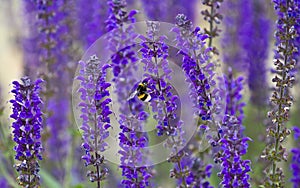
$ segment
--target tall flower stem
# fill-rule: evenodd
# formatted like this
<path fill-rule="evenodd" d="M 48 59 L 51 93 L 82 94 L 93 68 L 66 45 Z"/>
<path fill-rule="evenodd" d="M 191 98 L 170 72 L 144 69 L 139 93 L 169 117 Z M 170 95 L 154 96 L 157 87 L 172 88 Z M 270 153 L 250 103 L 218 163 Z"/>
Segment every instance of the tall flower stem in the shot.
<path fill-rule="evenodd" d="M 219 30 L 218 26 L 215 26 L 214 23 L 219 24 L 223 17 L 218 11 L 223 0 L 202 0 L 203 5 L 205 5 L 209 7 L 209 9 L 207 9 L 201 12 L 204 17 L 204 21 L 205 20 L 209 22 L 209 29 L 207 29 L 205 28 L 204 30 L 207 35 L 209 35 L 209 39 L 208 46 L 211 47 L 212 47 L 213 42 L 213 38 L 219 36 L 220 28 Z M 216 49 L 213 51 L 217 53 Z"/>
<path fill-rule="evenodd" d="M 174 159 L 169 160 L 176 163 L 179 169 L 179 172 L 176 173 L 180 174 L 180 178 L 182 178 L 182 182 L 181 182 L 183 187 L 186 188 L 187 188 L 186 177 L 184 171 L 182 167 L 180 158 L 177 156 L 180 156 L 179 152 L 176 146 L 175 147 L 175 156 L 172 156 L 170 157 Z M 161 79 L 159 73 L 159 71 L 156 72 L 156 77 L 158 80 L 158 89 L 160 93 L 161 96 L 162 94 L 165 99 L 166 97 L 162 89 L 160 81 Z M 155 42 L 153 42 L 152 48 L 153 46 L 154 60 L 155 64 L 158 70 L 159 68 L 158 61 L 157 52 L 155 44 Z M 165 101 L 164 102 L 163 110 L 164 114 L 167 114 L 167 110 L 166 109 L 167 105 Z M 176 143 L 174 136 L 171 135 L 172 142 L 175 143 Z M 155 41 L 154 34 L 152 37 L 152 41 Z M 170 125 L 169 119 L 168 121 L 168 125 Z"/>
<path fill-rule="evenodd" d="M 169 63 L 167 59 L 168 55 L 168 46 L 164 43 L 165 37 L 158 35 L 160 27 L 158 22 L 147 22 L 148 29 L 146 36 L 139 36 L 142 41 L 140 51 L 143 58 L 142 61 L 145 70 L 144 77 L 146 78 L 151 95 L 151 99 L 150 104 L 154 113 L 154 119 L 157 120 L 157 136 L 167 135 L 167 142 L 166 147 L 172 150 L 167 161 L 174 164 L 174 168 L 170 171 L 170 177 L 177 179 L 178 186 L 184 187 L 188 187 L 187 182 L 187 177 L 190 173 L 185 165 L 184 166 L 183 159 L 186 153 L 178 149 L 184 144 L 182 126 L 183 123 L 177 115 L 178 105 L 178 96 L 174 93 L 176 92 L 169 83 L 172 71 L 169 66 Z"/>
<path fill-rule="evenodd" d="M 295 30 L 295 25 L 298 24 L 297 20 L 300 14 L 297 6 L 297 2 L 293 0 L 274 0 L 276 10 L 278 15 L 277 28 L 275 35 L 277 48 L 275 52 L 274 62 L 275 68 L 275 75 L 272 80 L 275 84 L 274 90 L 271 99 L 273 105 L 273 109 L 267 113 L 272 121 L 272 125 L 267 130 L 267 135 L 275 141 L 267 145 L 260 157 L 265 158 L 271 162 L 271 166 L 267 170 L 267 181 L 264 182 L 264 186 L 277 187 L 284 187 L 284 176 L 281 168 L 276 165 L 279 162 L 288 160 L 286 150 L 281 143 L 283 142 L 290 133 L 285 124 L 289 119 L 289 112 L 293 102 L 293 99 L 289 91 L 293 86 L 295 79 L 294 71 L 297 59 L 297 52 L 295 44 L 299 31 Z"/>
<path fill-rule="evenodd" d="M 96 56 L 91 56 L 88 62 L 81 61 L 80 64 L 81 67 L 80 74 L 77 78 L 80 82 L 80 89 L 77 91 L 81 93 L 81 101 L 78 106 L 81 108 L 81 112 L 82 124 L 80 128 L 83 130 L 83 138 L 84 142 L 81 147 L 85 150 L 85 155 L 82 156 L 82 159 L 85 160 L 85 165 L 93 168 L 93 170 L 88 170 L 87 175 L 91 182 L 97 182 L 98 188 L 101 186 L 101 182 L 105 179 L 107 175 L 108 169 L 103 166 L 105 158 L 101 153 L 107 149 L 107 144 L 105 139 L 109 136 L 110 120 L 109 116 L 112 112 L 110 110 L 109 104 L 112 100 L 109 98 L 110 94 L 108 90 L 111 84 L 106 82 L 106 70 L 111 67 L 108 65 L 100 66 L 100 62 Z"/>

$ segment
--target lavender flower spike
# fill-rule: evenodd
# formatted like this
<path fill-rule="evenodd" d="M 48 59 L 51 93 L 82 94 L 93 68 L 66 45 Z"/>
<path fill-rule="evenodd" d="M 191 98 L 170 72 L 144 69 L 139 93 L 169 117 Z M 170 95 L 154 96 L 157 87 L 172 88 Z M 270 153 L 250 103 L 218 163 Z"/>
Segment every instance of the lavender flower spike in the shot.
<path fill-rule="evenodd" d="M 179 148 L 183 145 L 185 141 L 183 138 L 184 133 L 182 129 L 183 123 L 178 115 L 179 98 L 175 90 L 170 83 L 172 70 L 169 66 L 168 57 L 168 47 L 165 42 L 166 38 L 165 36 L 159 36 L 159 22 L 147 22 L 148 29 L 147 32 L 147 36 L 140 36 L 142 42 L 140 51 L 143 58 L 142 61 L 145 71 L 144 76 L 148 82 L 148 86 L 151 91 L 151 98 L 150 104 L 155 115 L 153 116 L 157 123 L 157 133 L 159 137 L 164 135 L 168 136 L 165 147 L 172 149 L 168 161 L 174 164 L 174 168 L 170 171 L 170 178 L 177 178 L 177 185 L 181 187 L 188 187 L 187 176 L 189 176 L 189 171 L 187 166 L 183 164 L 183 159 L 187 154 L 183 151 L 179 151 Z"/>
<path fill-rule="evenodd" d="M 107 2 L 103 0 L 104 1 L 88 0 L 78 0 L 76 8 L 76 14 L 78 22 L 78 32 L 81 37 L 80 38 L 82 43 L 84 47 L 84 49 L 88 49 L 96 40 L 104 34 L 106 33 L 105 23 L 105 19 L 107 16 L 108 12 L 106 4 Z M 84 11 L 83 9 L 84 6 Z"/>
<path fill-rule="evenodd" d="M 243 86 L 243 82 L 244 78 L 241 76 L 235 79 L 233 76 L 233 72 L 231 68 L 229 68 L 228 71 L 227 75 L 224 75 L 224 80 L 223 78 L 225 84 L 226 98 L 226 107 L 225 114 L 232 116 L 236 116 L 240 123 L 241 121 L 242 123 L 244 116 L 243 108 L 245 105 L 245 103 L 241 101 L 242 97 L 241 90 L 242 92 Z"/>
<path fill-rule="evenodd" d="M 143 6 L 145 13 L 149 20 L 161 21 L 168 22 L 172 22 L 174 21 L 174 17 L 178 14 L 184 14 L 186 15 L 193 20 L 194 20 L 195 16 L 194 17 L 194 12 L 195 4 L 198 2 L 195 0 L 188 0 L 190 1 L 182 0 L 162 0 L 164 1 L 158 0 L 142 0 L 141 2 Z"/>
<path fill-rule="evenodd" d="M 111 127 L 110 123 L 110 119 L 109 115 L 112 113 L 108 105 L 111 101 L 109 91 L 107 90 L 110 84 L 106 82 L 106 72 L 109 67 L 108 65 L 100 66 L 100 62 L 96 56 L 91 56 L 88 62 L 79 62 L 81 67 L 80 74 L 77 78 L 80 82 L 80 89 L 78 90 L 81 94 L 81 100 L 83 101 L 78 104 L 81 109 L 82 126 L 79 128 L 83 130 L 83 138 L 84 142 L 82 146 L 85 150 L 86 154 L 81 157 L 85 162 L 86 166 L 91 166 L 95 167 L 95 171 L 88 171 L 87 175 L 90 179 L 91 182 L 97 182 L 99 188 L 100 186 L 100 182 L 105 179 L 108 169 L 102 167 L 104 162 L 104 158 L 101 154 L 107 147 L 105 140 L 109 135 L 108 129 Z"/>
<path fill-rule="evenodd" d="M 250 164 L 250 160 L 242 160 L 242 156 L 246 154 L 248 146 L 247 141 L 252 139 L 243 136 L 243 128 L 240 121 L 236 117 L 227 115 L 223 121 L 223 126 L 222 137 L 219 141 L 221 146 L 221 151 L 217 162 L 221 162 L 222 170 L 218 174 L 222 179 L 221 185 L 222 183 L 225 188 L 237 187 L 240 188 L 246 188 L 250 187 L 249 178 L 250 180 L 250 175 L 247 173 L 251 171 Z"/>
<path fill-rule="evenodd" d="M 14 89 L 11 91 L 14 95 L 14 99 L 9 100 L 13 107 L 13 112 L 10 117 L 15 120 L 12 124 L 13 134 L 13 139 L 16 144 L 15 148 L 16 154 L 15 159 L 21 163 L 14 165 L 19 174 L 18 179 L 20 185 L 24 187 L 36 187 L 40 185 L 40 179 L 39 172 L 40 168 L 38 161 L 42 159 L 41 153 L 42 149 L 41 139 L 42 123 L 42 116 L 41 107 L 42 101 L 40 97 L 39 98 L 40 85 L 43 81 L 39 79 L 32 83 L 28 77 L 21 78 L 22 82 L 14 81 L 13 84 Z"/>
<path fill-rule="evenodd" d="M 145 105 L 135 98 L 128 100 L 128 96 L 126 94 L 131 92 L 132 86 L 141 81 L 136 78 L 135 74 L 138 68 L 137 63 L 137 55 L 134 48 L 134 39 L 136 35 L 133 28 L 130 24 L 135 22 L 134 16 L 137 12 L 136 10 L 126 11 L 126 1 L 122 0 L 112 0 L 108 2 L 110 14 L 106 22 L 109 29 L 113 29 L 109 32 L 110 51 L 114 53 L 111 57 L 111 64 L 113 72 L 113 78 L 112 80 L 116 89 L 115 91 L 119 106 L 119 122 L 121 131 L 119 134 L 119 145 L 121 149 L 117 152 L 120 154 L 120 167 L 122 170 L 122 175 L 121 186 L 126 188 L 133 187 L 151 187 L 150 182 L 151 172 L 150 174 L 150 169 L 147 165 L 147 152 L 148 138 L 145 132 L 143 134 L 143 128 L 148 116 L 144 109 Z"/>
<path fill-rule="evenodd" d="M 294 188 L 297 188 L 300 184 L 300 146 L 299 142 L 300 138 L 300 129 L 299 127 L 295 127 L 293 128 L 294 132 L 294 137 L 297 144 L 296 143 L 296 147 L 291 150 L 291 151 L 293 155 L 292 159 L 292 163 L 291 163 L 290 167 L 293 172 L 293 176 L 291 180 L 293 182 L 294 186 Z"/>
<path fill-rule="evenodd" d="M 300 32 L 294 28 L 299 24 L 297 22 L 300 15 L 299 6 L 299 1 L 289 0 L 273 0 L 278 17 L 277 24 L 277 28 L 275 33 L 277 50 L 275 52 L 274 62 L 275 70 L 274 69 L 275 75 L 272 80 L 275 85 L 271 99 L 270 99 L 273 105 L 273 109 L 268 112 L 268 116 L 272 120 L 272 124 L 267 130 L 268 136 L 273 139 L 273 142 L 267 145 L 262 154 L 261 157 L 266 159 L 273 164 L 266 169 L 267 178 L 264 182 L 264 187 L 284 187 L 284 177 L 282 169 L 276 165 L 279 162 L 287 160 L 287 152 L 282 143 L 290 133 L 290 129 L 287 129 L 286 124 L 289 119 L 289 112 L 293 102 L 293 98 L 290 91 L 295 81 L 295 70 L 298 48 L 295 44 Z"/>
<path fill-rule="evenodd" d="M 244 128 L 242 124 L 243 116 L 243 109 L 244 103 L 240 101 L 242 98 L 241 91 L 243 88 L 243 77 L 234 78 L 231 68 L 229 68 L 227 76 L 225 74 L 224 78 L 226 95 L 226 105 L 225 116 L 222 123 L 222 131 L 220 131 L 220 138 L 218 142 L 220 146 L 220 150 L 215 156 L 215 162 L 221 163 L 222 170 L 218 174 L 222 179 L 221 183 L 225 187 L 241 187 L 245 188 L 250 187 L 250 175 L 247 173 L 251 171 L 250 164 L 250 160 L 243 160 L 242 156 L 246 154 L 248 146 L 247 142 L 251 139 L 243 135 Z"/>
<path fill-rule="evenodd" d="M 267 73 L 266 62 L 268 55 L 269 47 L 271 43 L 269 39 L 271 32 L 271 20 L 267 17 L 266 4 L 265 2 L 259 0 L 255 0 L 253 6 L 254 12 L 253 16 L 252 25 L 249 30 L 252 33 L 247 35 L 251 37 L 250 42 L 245 40 L 245 48 L 248 49 L 248 56 L 247 60 L 250 66 L 248 66 L 248 82 L 249 88 L 251 92 L 251 99 L 252 103 L 260 107 L 263 107 L 263 105 L 267 104 L 268 100 L 269 92 L 268 88 L 269 88 L 267 81 Z"/>

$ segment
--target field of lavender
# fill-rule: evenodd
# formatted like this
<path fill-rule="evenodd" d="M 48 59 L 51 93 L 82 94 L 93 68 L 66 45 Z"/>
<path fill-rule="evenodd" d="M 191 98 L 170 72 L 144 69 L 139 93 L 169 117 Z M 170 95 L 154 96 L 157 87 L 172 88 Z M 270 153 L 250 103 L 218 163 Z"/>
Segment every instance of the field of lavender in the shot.
<path fill-rule="evenodd" d="M 147 187 L 170 188 L 211 188 L 215 187 L 234 188 L 258 187 L 263 188 L 300 188 L 300 87 L 298 79 L 300 47 L 300 0 L 11 0 L 3 0 L 0 7 L 0 187 L 53 188 L 84 188 L 88 187 L 123 188 L 142 188 Z"/>

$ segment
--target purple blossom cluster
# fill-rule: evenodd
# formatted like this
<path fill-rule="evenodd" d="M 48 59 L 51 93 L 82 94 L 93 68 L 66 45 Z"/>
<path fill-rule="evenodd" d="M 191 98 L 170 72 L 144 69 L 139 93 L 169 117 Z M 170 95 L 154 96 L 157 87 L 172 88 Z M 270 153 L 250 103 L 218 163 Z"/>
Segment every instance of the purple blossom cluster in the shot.
<path fill-rule="evenodd" d="M 234 78 L 233 74 L 232 69 L 229 68 L 227 75 L 224 75 L 224 79 L 221 80 L 224 81 L 225 88 L 224 88 L 226 92 L 226 105 L 225 114 L 227 115 L 234 116 L 241 122 L 243 121 L 244 115 L 243 107 L 245 106 L 245 103 L 241 101 L 242 97 L 243 83 L 244 78 L 241 76 L 235 79 Z"/>
<path fill-rule="evenodd" d="M 240 121 L 234 116 L 228 116 L 224 117 L 222 127 L 222 131 L 221 138 L 219 142 L 221 146 L 221 151 L 219 156 L 217 156 L 218 160 L 221 165 L 222 169 L 218 174 L 222 179 L 221 183 L 224 187 L 228 188 L 233 187 L 241 187 L 245 188 L 250 187 L 249 178 L 250 180 L 250 175 L 248 174 L 251 170 L 250 164 L 250 160 L 243 160 L 242 156 L 246 154 L 248 146 L 247 141 L 251 140 L 250 138 L 244 137 L 242 132 L 243 128 Z"/>
<path fill-rule="evenodd" d="M 108 1 L 109 9 L 109 15 L 107 21 L 106 19 L 106 23 L 108 31 L 110 31 L 114 29 L 121 29 L 124 24 L 133 23 L 135 22 L 135 18 L 134 17 L 137 12 L 136 10 L 131 10 L 128 14 L 127 11 L 125 9 L 127 4 L 125 0 L 110 0 Z"/>
<path fill-rule="evenodd" d="M 220 107 L 222 106 L 220 98 L 220 93 L 215 80 L 215 65 L 211 58 L 211 53 L 213 48 L 204 46 L 206 45 L 206 39 L 208 39 L 208 35 L 203 33 L 199 27 L 193 29 L 192 22 L 188 20 L 186 16 L 181 14 L 176 17 L 177 21 L 176 25 L 179 27 L 172 30 L 177 34 L 176 41 L 177 45 L 180 49 L 179 53 L 183 55 L 182 62 L 182 68 L 186 75 L 187 81 L 190 85 L 190 95 L 194 103 L 195 113 L 200 118 L 199 124 L 204 130 L 211 132 L 217 132 L 219 128 L 217 124 L 214 119 L 220 114 Z M 213 138 L 214 137 L 211 133 L 209 136 L 210 142 L 214 145 L 215 142 Z"/>
<path fill-rule="evenodd" d="M 220 148 L 220 150 L 215 156 L 215 162 L 220 163 L 222 168 L 218 175 L 223 178 L 221 183 L 225 187 L 250 187 L 250 175 L 248 174 L 251 170 L 250 166 L 251 162 L 250 160 L 243 160 L 241 157 L 247 153 L 248 143 L 246 143 L 252 139 L 243 135 L 244 128 L 242 124 L 244 115 L 243 110 L 244 103 L 241 101 L 242 97 L 241 92 L 243 88 L 243 77 L 239 77 L 234 79 L 232 70 L 230 68 L 227 75 L 224 75 L 224 83 L 225 87 L 224 90 L 226 93 L 226 106 L 225 115 L 223 119 L 220 134 L 220 139 L 218 140 Z"/>
<path fill-rule="evenodd" d="M 42 121 L 42 116 L 41 107 L 42 101 L 39 95 L 41 89 L 40 84 L 43 82 L 40 78 L 33 83 L 28 77 L 24 77 L 20 80 L 23 82 L 14 81 L 13 83 L 14 89 L 11 91 L 14 95 L 14 99 L 9 100 L 13 107 L 13 112 L 10 117 L 15 121 L 12 123 L 13 135 L 13 139 L 16 144 L 14 148 L 16 154 L 15 159 L 20 162 L 15 165 L 16 170 L 19 174 L 18 179 L 19 184 L 24 187 L 35 187 L 40 185 L 40 181 L 39 170 L 40 172 L 39 160 L 42 160 L 42 145 L 41 141 Z"/>
<path fill-rule="evenodd" d="M 149 187 L 150 185 L 149 179 L 150 179 L 152 175 L 149 171 L 149 167 L 147 167 L 147 160 L 144 149 L 148 144 L 148 139 L 146 135 L 142 133 L 141 126 L 142 122 L 143 124 L 144 117 L 140 114 L 137 116 L 131 116 L 127 117 L 125 116 L 121 117 L 120 123 L 120 127 L 123 132 L 119 133 L 120 147 L 123 149 L 118 152 L 121 156 L 121 163 L 120 167 L 122 170 L 122 175 L 125 179 L 122 180 L 121 184 L 125 187 Z"/>
<path fill-rule="evenodd" d="M 82 124 L 80 128 L 83 132 L 83 138 L 84 142 L 82 146 L 86 153 L 81 157 L 85 162 L 86 166 L 93 166 L 95 170 L 88 171 L 87 174 L 91 182 L 97 182 L 100 188 L 100 182 L 105 179 L 108 171 L 108 169 L 104 167 L 102 168 L 105 159 L 101 152 L 105 151 L 108 146 L 105 140 L 109 135 L 110 122 L 110 118 L 109 116 L 112 112 L 109 106 L 111 99 L 109 98 L 110 94 L 108 90 L 111 84 L 106 81 L 106 75 L 107 69 L 111 67 L 108 65 L 101 66 L 100 62 L 96 56 L 91 56 L 87 62 L 81 61 L 80 64 L 81 68 L 80 70 L 80 74 L 77 78 L 80 82 L 80 87 L 78 91 L 81 93 L 81 97 L 82 102 L 78 103 L 81 109 L 81 113 Z"/>
<path fill-rule="evenodd" d="M 201 117 L 202 120 L 207 120 L 211 119 L 211 114 L 210 110 L 212 103 L 210 97 L 211 96 L 207 94 L 211 88 L 209 81 L 205 75 L 204 70 L 200 69 L 200 64 L 206 63 L 209 58 L 208 54 L 210 49 L 204 49 L 205 39 L 209 36 L 203 35 L 200 32 L 200 27 L 193 30 L 192 21 L 188 20 L 186 16 L 181 14 L 176 16 L 177 24 L 178 28 L 173 29 L 178 35 L 177 40 L 177 46 L 181 46 L 180 52 L 183 56 L 183 60 L 182 67 L 191 83 L 190 82 L 191 90 L 191 95 L 194 101 L 194 103 L 199 111 L 197 114 Z M 194 59 L 197 57 L 196 50 L 202 50 L 203 48 L 206 52 L 198 59 Z"/>

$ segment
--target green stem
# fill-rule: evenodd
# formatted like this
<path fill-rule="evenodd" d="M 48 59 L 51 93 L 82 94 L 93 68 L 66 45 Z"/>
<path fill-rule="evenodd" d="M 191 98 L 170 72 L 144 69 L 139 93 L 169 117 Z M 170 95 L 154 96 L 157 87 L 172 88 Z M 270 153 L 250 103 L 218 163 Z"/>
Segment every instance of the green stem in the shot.
<path fill-rule="evenodd" d="M 281 82 L 280 87 L 280 96 L 279 101 L 278 114 L 276 122 L 277 122 L 276 133 L 275 138 L 276 136 L 275 147 L 275 158 L 277 158 L 278 151 L 279 147 L 280 137 L 280 133 L 281 129 L 280 129 L 283 124 L 282 114 L 281 113 L 283 110 L 282 103 L 284 95 L 284 90 L 285 88 Z M 286 49 L 285 50 L 284 63 L 284 67 L 285 67 L 287 63 L 288 55 L 287 49 L 289 44 L 289 42 L 286 38 L 285 45 Z M 275 176 L 277 167 L 276 164 L 276 160 L 273 159 L 272 171 L 273 179 Z M 286 69 L 283 69 L 281 76 L 282 76 L 282 80 L 283 82 L 286 78 Z M 289 24 L 287 24 L 286 31 L 287 35 L 289 32 Z M 286 4 L 288 9 L 289 6 L 289 0 L 287 0 Z"/>

